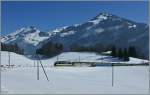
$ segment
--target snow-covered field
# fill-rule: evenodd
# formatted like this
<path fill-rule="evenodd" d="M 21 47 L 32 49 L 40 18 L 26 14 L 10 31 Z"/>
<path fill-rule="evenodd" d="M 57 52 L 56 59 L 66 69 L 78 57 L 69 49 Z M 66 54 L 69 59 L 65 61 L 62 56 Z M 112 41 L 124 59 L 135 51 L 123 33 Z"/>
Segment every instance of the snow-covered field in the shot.
<path fill-rule="evenodd" d="M 67 53 L 63 53 L 56 57 L 49 59 L 42 60 L 42 63 L 45 67 L 46 72 L 50 81 L 47 81 L 45 77 L 41 67 L 40 68 L 40 78 L 41 79 L 37 80 L 37 69 L 34 65 L 34 60 L 29 59 L 21 55 L 20 55 L 13 53 L 10 54 L 11 64 L 12 64 L 16 65 L 12 68 L 2 68 L 1 75 L 2 89 L 2 93 L 19 94 L 27 93 L 40 94 L 148 94 L 149 92 L 149 66 L 120 66 L 114 67 L 114 84 L 112 87 L 112 67 L 58 67 L 54 67 L 53 65 L 56 60 L 62 60 L 79 61 L 77 60 L 84 61 L 102 61 L 101 59 L 103 59 L 103 61 L 115 62 L 121 62 L 118 59 L 107 56 L 96 55 L 95 53 L 83 53 L 69 52 Z M 3 65 L 7 65 L 8 63 L 8 52 L 1 52 L 1 64 Z M 129 58 L 131 59 L 128 63 L 140 63 L 147 60 L 138 59 L 134 58 Z"/>

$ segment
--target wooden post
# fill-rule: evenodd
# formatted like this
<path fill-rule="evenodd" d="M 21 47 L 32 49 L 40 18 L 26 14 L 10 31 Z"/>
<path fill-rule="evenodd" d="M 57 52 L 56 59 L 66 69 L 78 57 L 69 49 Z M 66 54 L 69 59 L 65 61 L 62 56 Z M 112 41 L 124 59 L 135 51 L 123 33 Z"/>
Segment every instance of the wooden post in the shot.
<path fill-rule="evenodd" d="M 34 68 L 35 66 L 35 59 L 34 61 Z"/>
<path fill-rule="evenodd" d="M 58 54 L 57 56 L 57 62 L 59 59 Z"/>
<path fill-rule="evenodd" d="M 112 86 L 114 86 L 114 70 L 113 63 L 111 63 L 112 65 Z"/>
<path fill-rule="evenodd" d="M 102 63 L 104 63 L 103 60 L 103 55 L 101 61 L 102 59 Z"/>
<path fill-rule="evenodd" d="M 39 80 L 39 62 L 37 60 L 37 80 Z"/>
<path fill-rule="evenodd" d="M 80 55 L 79 57 L 79 63 L 80 61 Z"/>
<path fill-rule="evenodd" d="M 79 55 L 79 57 L 79 62 L 81 68 L 80 57 Z"/>
<path fill-rule="evenodd" d="M 9 69 L 11 64 L 10 63 L 10 52 L 8 52 L 8 61 L 9 67 Z"/>

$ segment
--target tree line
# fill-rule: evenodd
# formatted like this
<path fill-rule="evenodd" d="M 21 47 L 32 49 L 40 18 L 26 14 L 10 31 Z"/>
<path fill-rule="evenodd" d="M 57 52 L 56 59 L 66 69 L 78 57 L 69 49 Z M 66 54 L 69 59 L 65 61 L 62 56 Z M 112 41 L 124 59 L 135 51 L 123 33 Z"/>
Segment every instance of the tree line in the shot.
<path fill-rule="evenodd" d="M 114 46 L 113 45 L 111 52 L 112 50 L 111 55 L 112 56 L 120 58 L 118 59 L 123 59 L 125 61 L 129 61 L 129 57 L 139 57 L 137 55 L 136 48 L 134 46 L 130 46 L 127 48 L 122 48 L 124 49 L 120 48 L 119 49 Z"/>
<path fill-rule="evenodd" d="M 10 45 L 2 43 L 1 44 L 1 51 L 5 51 L 14 52 L 20 54 L 24 54 L 24 49 L 22 49 L 16 44 L 8 44 Z"/>
<path fill-rule="evenodd" d="M 92 46 L 86 46 L 74 45 L 71 47 L 70 48 L 71 51 L 80 52 L 86 52 L 84 51 L 89 52 L 95 52 L 100 54 L 105 51 L 111 50 L 112 51 L 111 56 L 118 57 L 119 59 L 123 59 L 125 61 L 129 61 L 129 57 L 138 57 L 136 50 L 137 49 L 133 46 L 129 46 L 128 48 L 116 48 L 115 46 L 111 46 L 105 47 L 103 45 L 99 44 Z"/>
<path fill-rule="evenodd" d="M 104 46 L 97 44 L 99 45 L 91 46 L 84 46 L 74 45 L 70 47 L 70 51 L 82 52 L 86 51 L 87 52 L 94 52 L 99 53 L 109 50 L 113 51 L 111 52 L 111 56 L 118 57 L 119 59 L 123 59 L 125 61 L 129 61 L 129 57 L 138 57 L 137 54 L 136 48 L 134 46 L 130 46 L 127 48 L 117 48 L 114 46 L 110 48 L 102 47 Z M 64 50 L 64 48 L 63 44 L 59 43 L 55 43 L 50 41 L 51 42 L 45 43 L 47 44 L 42 45 L 42 47 L 36 50 L 36 54 L 39 54 L 47 56 L 54 56 L 60 53 Z M 20 48 L 17 44 L 9 44 L 1 43 L 1 50 L 3 51 L 7 51 L 14 52 L 20 54 L 24 54 L 24 50 Z"/>
<path fill-rule="evenodd" d="M 45 44 L 40 48 L 36 50 L 36 54 L 39 54 L 47 56 L 54 56 L 62 52 L 63 50 L 63 45 L 61 43 L 57 43 L 49 42 Z"/>
<path fill-rule="evenodd" d="M 79 52 L 91 52 L 102 53 L 100 52 L 106 51 L 109 49 L 105 47 L 101 44 L 97 44 L 92 46 L 86 46 L 76 45 L 78 44 L 70 46 L 70 51 Z"/>

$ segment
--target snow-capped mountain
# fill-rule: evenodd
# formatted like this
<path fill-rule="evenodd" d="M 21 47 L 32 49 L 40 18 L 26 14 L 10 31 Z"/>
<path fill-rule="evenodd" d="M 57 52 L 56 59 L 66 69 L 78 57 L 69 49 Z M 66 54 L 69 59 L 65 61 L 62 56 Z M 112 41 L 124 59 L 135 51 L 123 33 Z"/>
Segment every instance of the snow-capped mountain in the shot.
<path fill-rule="evenodd" d="M 13 44 L 17 43 L 18 46 L 25 50 L 25 54 L 34 54 L 36 50 L 36 48 L 39 43 L 40 42 L 44 40 L 49 38 L 50 34 L 46 32 L 42 32 L 36 28 L 32 26 L 29 27 L 23 28 L 22 28 L 13 33 L 10 34 L 6 36 L 2 37 L 1 42 L 7 44 Z"/>
<path fill-rule="evenodd" d="M 100 14 L 86 22 L 85 23 L 72 25 L 73 26 L 64 27 L 55 33 L 55 36 L 53 36 L 46 40 L 49 41 L 63 43 L 64 46 L 67 51 L 70 47 L 71 46 L 79 45 L 80 46 L 100 45 L 102 47 L 99 47 L 103 50 L 112 46 L 115 46 L 119 48 L 126 48 L 130 46 L 135 46 L 137 50 L 139 55 L 143 56 L 146 58 L 148 58 L 148 35 L 148 25 L 142 23 L 138 23 L 122 18 L 111 14 L 105 13 L 100 13 Z"/>
<path fill-rule="evenodd" d="M 25 31 L 22 28 L 21 30 L 9 35 L 2 38 L 2 42 L 6 43 L 10 43 L 14 42 L 20 44 L 20 46 L 24 48 L 25 49 L 29 49 L 29 47 L 34 47 L 34 49 L 42 46 L 49 41 L 61 43 L 64 45 L 65 50 L 69 50 L 71 46 L 72 47 L 76 45 L 83 46 L 92 46 L 97 45 L 97 44 L 101 46 L 100 49 L 103 50 L 109 47 L 114 46 L 115 46 L 119 48 L 125 48 L 129 46 L 135 46 L 137 50 L 139 55 L 143 56 L 148 59 L 148 53 L 149 49 L 148 44 L 148 34 L 149 34 L 148 30 L 149 26 L 145 24 L 132 21 L 107 13 L 100 13 L 95 17 L 82 24 L 77 24 L 60 28 L 54 30 L 46 33 L 47 32 L 40 32 L 40 31 L 33 28 L 34 29 L 30 28 L 29 27 L 30 32 Z M 26 50 L 31 52 L 32 49 L 28 50 Z M 28 29 L 24 29 L 27 30 L 29 29 L 27 28 Z M 42 36 L 39 35 L 42 34 Z"/>

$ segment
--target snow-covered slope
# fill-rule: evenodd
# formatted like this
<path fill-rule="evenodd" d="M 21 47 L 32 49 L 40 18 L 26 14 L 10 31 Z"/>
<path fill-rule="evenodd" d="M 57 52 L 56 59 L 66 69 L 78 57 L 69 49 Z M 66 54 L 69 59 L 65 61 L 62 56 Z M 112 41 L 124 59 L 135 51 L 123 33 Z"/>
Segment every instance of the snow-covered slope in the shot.
<path fill-rule="evenodd" d="M 34 61 L 22 55 L 21 55 L 11 52 L 10 53 L 6 51 L 1 51 L 1 65 L 5 65 L 3 66 L 9 65 L 9 54 L 10 56 L 10 65 L 15 65 L 15 67 L 22 66 L 33 66 L 34 62 Z"/>
<path fill-rule="evenodd" d="M 35 79 L 37 78 L 36 73 L 37 68 L 31 67 L 23 67 L 11 69 L 10 71 L 2 72 L 1 82 L 2 92 L 6 94 L 58 94 L 120 94 L 118 95 L 127 94 L 141 94 L 141 95 L 150 93 L 149 92 L 149 78 L 148 67 L 144 66 L 133 66 L 129 67 L 114 67 L 114 86 L 112 86 L 111 67 L 92 67 L 94 68 L 87 67 L 77 68 L 69 67 L 53 68 L 55 67 L 50 68 L 46 68 L 46 71 L 50 81 L 49 82 L 47 81 L 41 68 L 40 69 L 40 80 Z"/>
<path fill-rule="evenodd" d="M 115 62 L 122 64 L 120 63 L 133 64 L 137 64 L 148 63 L 148 60 L 146 60 L 130 57 L 130 61 L 123 61 L 117 58 L 111 57 L 113 56 L 101 55 L 94 53 L 82 52 L 84 53 L 76 52 L 65 52 L 58 55 L 58 56 L 46 59 L 43 59 L 41 60 L 44 66 L 53 67 L 55 62 L 58 61 L 63 61 L 78 62 L 78 61 L 83 62 L 105 62 L 106 64 L 109 63 L 117 63 Z M 15 65 L 15 67 L 22 66 L 32 66 L 36 65 L 34 64 L 34 60 L 37 60 L 35 59 L 29 59 L 28 57 L 21 55 L 11 52 L 10 53 L 10 63 L 11 65 Z M 5 66 L 9 64 L 9 53 L 6 51 L 1 51 L 1 64 Z"/>
<path fill-rule="evenodd" d="M 57 60 L 57 57 L 52 58 L 48 59 L 42 60 L 42 63 L 45 67 L 46 72 L 50 81 L 47 81 L 45 77 L 41 67 L 40 68 L 40 78 L 41 79 L 37 80 L 37 69 L 36 65 L 34 68 L 34 61 L 23 56 L 11 52 L 11 57 L 10 55 L 11 60 L 11 64 L 13 64 L 16 66 L 13 68 L 8 68 L 2 69 L 1 76 L 1 85 L 2 93 L 5 94 L 148 94 L 149 92 L 149 67 L 147 66 L 127 66 L 119 67 L 121 66 L 114 67 L 114 84 L 112 87 L 112 69 L 109 65 L 109 67 L 53 67 L 53 62 Z M 71 60 L 78 59 L 80 55 L 81 61 L 87 59 L 91 58 L 91 60 L 95 60 L 103 57 L 101 55 L 97 55 L 94 53 L 84 53 L 70 52 L 66 52 L 68 53 L 63 53 L 59 55 L 59 60 Z M 8 52 L 3 52 L 2 50 L 1 55 L 1 61 L 2 65 L 7 65 L 8 63 Z M 110 57 L 109 60 L 113 60 Z"/>

